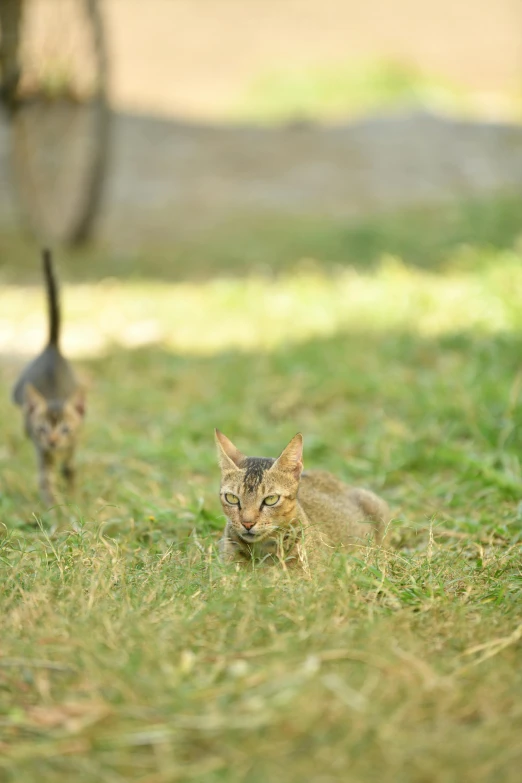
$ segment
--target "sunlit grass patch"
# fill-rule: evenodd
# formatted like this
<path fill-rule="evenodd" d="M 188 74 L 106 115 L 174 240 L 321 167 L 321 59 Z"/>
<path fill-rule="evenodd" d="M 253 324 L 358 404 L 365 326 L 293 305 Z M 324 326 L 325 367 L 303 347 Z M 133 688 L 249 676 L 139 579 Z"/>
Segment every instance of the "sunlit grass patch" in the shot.
<path fill-rule="evenodd" d="M 134 347 L 150 344 L 161 344 L 179 353 L 209 355 L 231 349 L 252 350 L 272 350 L 280 345 L 335 335 L 340 332 L 367 333 L 411 332 L 425 337 L 472 331 L 488 334 L 518 330 L 522 322 L 519 304 L 522 297 L 522 266 L 520 256 L 512 252 L 498 253 L 485 252 L 472 255 L 464 265 L 440 275 L 406 266 L 397 258 L 384 258 L 378 268 L 368 274 L 348 268 L 331 275 L 322 273 L 319 262 L 310 262 L 292 275 L 213 280 L 203 283 L 160 283 L 144 280 L 139 282 L 108 280 L 95 284 L 67 285 L 64 296 L 67 327 L 63 343 L 71 356 L 96 356 L 111 346 Z M 39 349 L 45 329 L 43 292 L 34 288 L 4 286 L 2 296 L 2 314 L 0 320 L 0 351 L 25 353 Z"/>

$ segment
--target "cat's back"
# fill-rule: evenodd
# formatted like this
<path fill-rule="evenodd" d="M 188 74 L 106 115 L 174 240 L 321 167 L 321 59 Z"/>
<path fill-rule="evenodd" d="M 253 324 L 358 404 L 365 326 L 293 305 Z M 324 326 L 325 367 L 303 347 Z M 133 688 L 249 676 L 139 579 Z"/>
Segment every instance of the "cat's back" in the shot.
<path fill-rule="evenodd" d="M 359 508 L 357 497 L 357 491 L 343 482 L 334 475 L 326 471 L 303 471 L 299 487 L 298 498 L 311 522 L 317 522 L 329 519 L 337 519 L 342 520 L 348 516 L 357 515 Z"/>
<path fill-rule="evenodd" d="M 32 384 L 38 392 L 48 400 L 64 400 L 73 394 L 77 387 L 76 377 L 69 362 L 65 359 L 54 345 L 48 345 L 22 372 L 13 390 L 13 399 L 16 404 L 23 405 L 24 397 L 24 387 L 26 383 Z"/>
<path fill-rule="evenodd" d="M 332 544 L 342 544 L 353 543 L 355 538 L 367 539 L 373 532 L 380 541 L 389 518 L 389 510 L 385 501 L 369 490 L 349 486 L 328 471 L 304 471 L 299 485 L 298 500 L 305 512 L 310 524 L 319 528 L 325 533 Z"/>

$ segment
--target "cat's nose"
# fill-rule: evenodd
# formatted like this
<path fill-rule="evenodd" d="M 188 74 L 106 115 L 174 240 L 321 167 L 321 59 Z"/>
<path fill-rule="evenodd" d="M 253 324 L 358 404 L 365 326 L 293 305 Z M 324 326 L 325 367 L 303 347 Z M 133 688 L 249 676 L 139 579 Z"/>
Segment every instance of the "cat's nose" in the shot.
<path fill-rule="evenodd" d="M 250 530 L 256 523 L 256 522 L 252 520 L 242 519 L 241 522 L 243 526 L 246 530 Z"/>

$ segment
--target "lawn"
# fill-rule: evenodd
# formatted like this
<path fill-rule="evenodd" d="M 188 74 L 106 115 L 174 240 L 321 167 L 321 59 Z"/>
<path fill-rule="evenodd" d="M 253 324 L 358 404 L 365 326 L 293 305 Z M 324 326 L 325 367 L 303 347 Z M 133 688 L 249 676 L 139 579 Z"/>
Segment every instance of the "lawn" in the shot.
<path fill-rule="evenodd" d="M 17 237 L 0 237 L 0 362 L 3 392 L 0 398 L 0 782 L 99 783 L 195 781 L 207 783 L 329 783 L 389 781 L 404 783 L 519 782 L 522 762 L 522 426 L 522 285 L 520 201 L 501 200 L 378 219 L 352 226 L 315 220 L 230 225 L 175 247 L 122 259 L 101 248 L 56 257 L 63 284 L 66 349 L 89 389 L 88 416 L 80 455 L 78 495 L 56 510 L 44 509 L 37 496 L 33 453 L 7 395 L 21 362 L 43 343 L 44 309 L 35 249 Z M 275 570 L 236 571 L 217 562 L 215 545 L 223 526 L 213 434 L 216 425 L 249 454 L 275 456 L 297 430 L 305 435 L 305 466 L 326 468 L 381 493 L 393 507 L 393 551 L 332 552 L 307 578 Z"/>

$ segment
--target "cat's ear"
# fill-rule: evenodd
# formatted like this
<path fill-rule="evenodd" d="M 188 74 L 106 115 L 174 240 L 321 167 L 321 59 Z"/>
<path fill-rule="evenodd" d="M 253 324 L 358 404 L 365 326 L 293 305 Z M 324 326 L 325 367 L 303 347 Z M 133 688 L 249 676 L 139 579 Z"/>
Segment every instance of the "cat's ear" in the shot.
<path fill-rule="evenodd" d="M 86 395 L 84 387 L 78 387 L 68 401 L 68 406 L 74 410 L 76 414 L 83 418 L 85 416 L 86 408 Z"/>
<path fill-rule="evenodd" d="M 42 410 L 46 408 L 47 403 L 44 397 L 36 389 L 32 384 L 26 383 L 23 390 L 24 406 L 26 412 L 30 414 L 38 409 Z"/>
<path fill-rule="evenodd" d="M 303 438 L 301 433 L 297 433 L 283 451 L 274 464 L 271 469 L 277 469 L 293 473 L 297 476 L 301 474 L 303 467 L 302 456 L 303 458 Z"/>
<path fill-rule="evenodd" d="M 219 464 L 222 469 L 230 468 L 240 469 L 242 466 L 246 457 L 243 453 L 239 451 L 227 437 L 217 429 L 215 429 L 215 438 L 217 447 Z"/>

